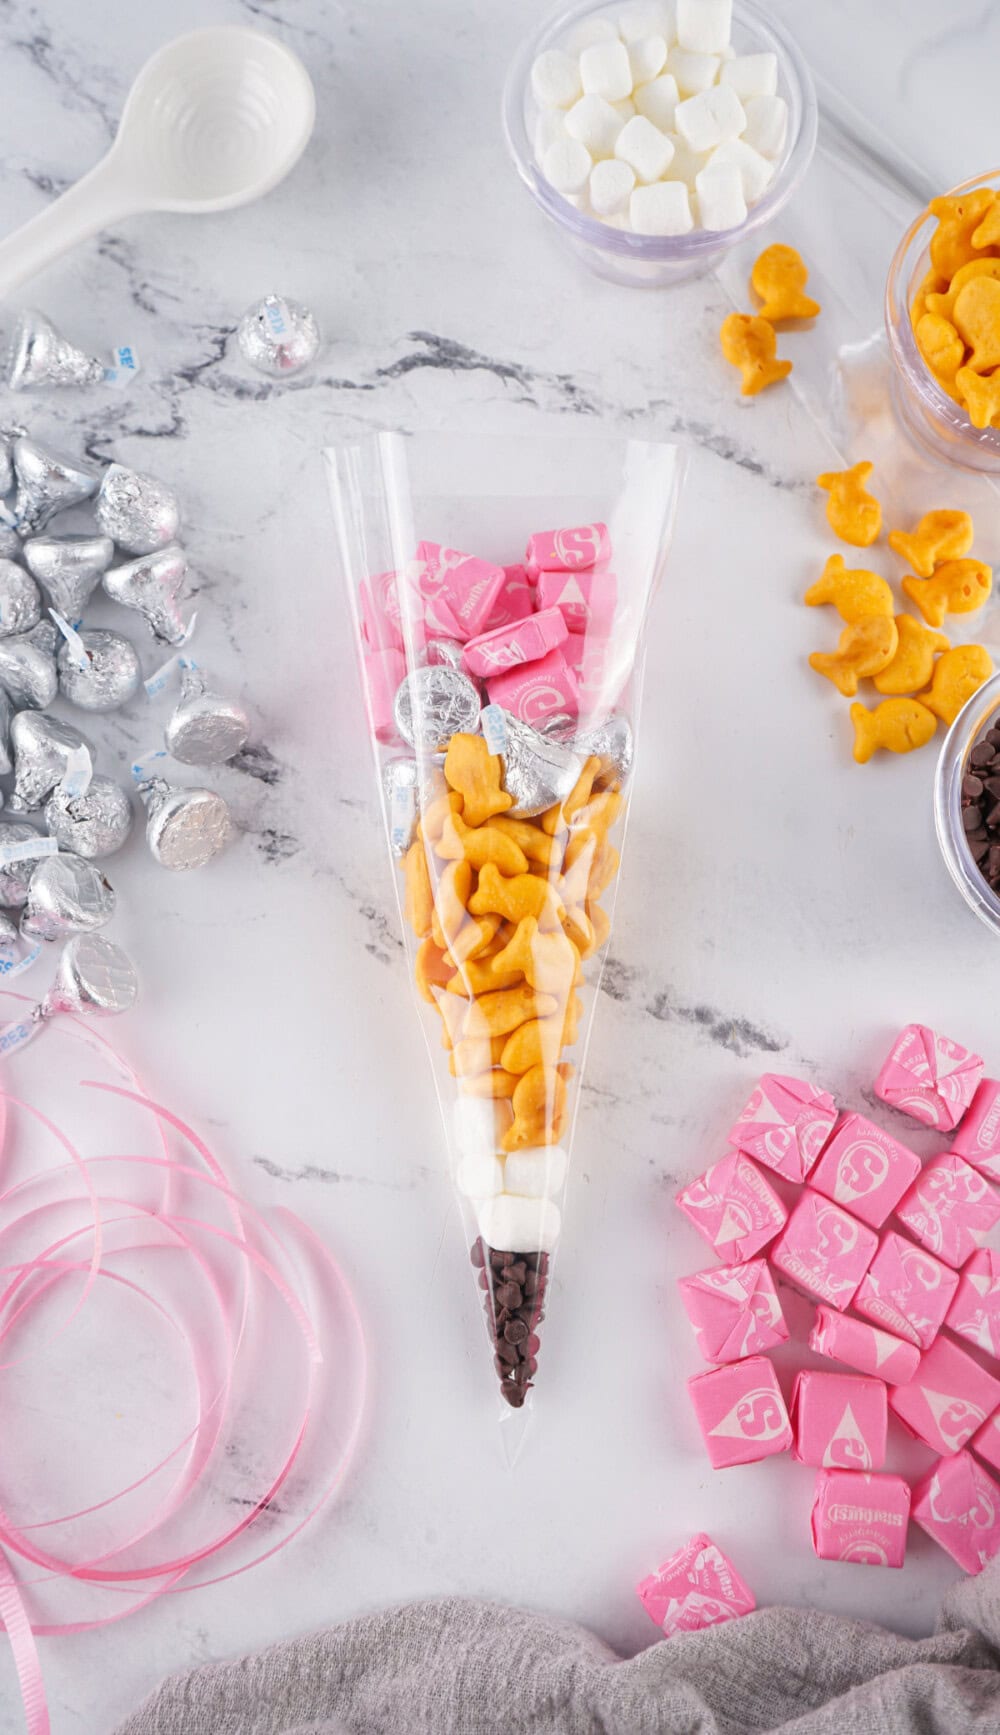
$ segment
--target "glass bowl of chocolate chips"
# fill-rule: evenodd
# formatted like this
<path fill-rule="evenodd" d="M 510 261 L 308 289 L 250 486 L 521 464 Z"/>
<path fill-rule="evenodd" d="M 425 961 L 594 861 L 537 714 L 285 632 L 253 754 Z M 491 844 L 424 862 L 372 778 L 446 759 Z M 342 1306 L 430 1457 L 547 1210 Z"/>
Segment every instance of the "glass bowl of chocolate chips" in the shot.
<path fill-rule="evenodd" d="M 1000 674 L 996 674 L 977 691 L 956 718 L 944 742 L 936 771 L 934 798 L 936 833 L 947 868 L 969 906 L 995 933 L 1000 934 Z"/>

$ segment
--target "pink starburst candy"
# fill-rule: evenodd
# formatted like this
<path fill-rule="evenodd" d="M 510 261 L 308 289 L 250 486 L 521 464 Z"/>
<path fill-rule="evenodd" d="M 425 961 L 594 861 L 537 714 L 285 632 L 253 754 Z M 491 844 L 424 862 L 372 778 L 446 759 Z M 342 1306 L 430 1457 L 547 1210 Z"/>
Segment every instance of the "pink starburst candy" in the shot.
<path fill-rule="evenodd" d="M 637 1586 L 637 1594 L 650 1617 L 667 1637 L 677 1632 L 700 1630 L 752 1612 L 756 1607 L 754 1595 L 726 1556 L 706 1534 L 700 1533 L 669 1558 L 660 1568 Z"/>
<path fill-rule="evenodd" d="M 840 1374 L 804 1369 L 797 1374 L 793 1387 L 790 1414 L 794 1435 L 793 1458 L 816 1467 L 874 1470 L 881 1468 L 885 1458 L 887 1427 L 887 1399 L 884 1381 L 859 1374 Z"/>
<path fill-rule="evenodd" d="M 772 1263 L 795 1287 L 839 1309 L 848 1307 L 878 1248 L 878 1238 L 872 1230 L 823 1196 L 806 1188 L 795 1206 L 781 1235 L 769 1254 Z"/>
<path fill-rule="evenodd" d="M 590 569 L 610 559 L 611 553 L 611 541 L 606 524 L 598 523 L 537 533 L 530 537 L 526 548 L 525 563 L 530 575 L 535 576 L 543 570 L 577 572 Z"/>
<path fill-rule="evenodd" d="M 394 703 L 397 691 L 407 672 L 403 651 L 390 648 L 366 652 L 363 662 L 364 680 L 370 725 L 375 738 L 384 744 L 399 739 L 394 716 Z"/>
<path fill-rule="evenodd" d="M 920 1170 L 920 1160 L 914 1152 L 862 1115 L 850 1112 L 841 1118 L 810 1177 L 810 1185 L 876 1229 L 881 1227 Z"/>
<path fill-rule="evenodd" d="M 958 1273 L 931 1254 L 894 1231 L 885 1234 L 854 1299 L 854 1309 L 881 1326 L 926 1350 L 932 1344 L 945 1318 L 958 1284 Z"/>
<path fill-rule="evenodd" d="M 800 1182 L 807 1178 L 834 1126 L 837 1112 L 833 1097 L 802 1080 L 783 1075 L 765 1074 L 759 1081 L 736 1123 L 728 1135 L 728 1142 L 791 1181 Z"/>
<path fill-rule="evenodd" d="M 975 1575 L 1000 1551 L 1000 1487 L 965 1449 L 950 1457 L 942 1457 L 912 1488 L 912 1517 L 966 1572 Z"/>
<path fill-rule="evenodd" d="M 579 691 L 575 676 L 559 648 L 552 650 L 540 660 L 506 669 L 490 677 L 487 684 L 490 703 L 498 705 L 523 722 L 536 727 L 548 717 L 557 715 L 573 719 L 578 715 L 580 707 Z"/>
<path fill-rule="evenodd" d="M 677 1195 L 676 1203 L 720 1258 L 728 1263 L 736 1263 L 751 1259 L 778 1235 L 787 1218 L 786 1208 L 755 1164 L 739 1152 L 728 1154 Z"/>
<path fill-rule="evenodd" d="M 617 582 L 615 575 L 607 571 L 570 572 L 541 570 L 537 576 L 537 605 L 540 609 L 553 607 L 558 609 L 569 631 L 579 634 L 593 632 L 606 637 L 612 630 L 616 610 Z"/>
<path fill-rule="evenodd" d="M 811 1519 L 812 1539 L 816 1555 L 821 1559 L 900 1568 L 904 1562 L 911 1489 L 903 1478 L 896 1475 L 836 1469 L 822 1469 L 818 1473 Z"/>
<path fill-rule="evenodd" d="M 975 1452 L 994 1468 L 1000 1471 L 1000 1410 L 993 1414 L 972 1438 L 971 1445 Z"/>
<path fill-rule="evenodd" d="M 981 1247 L 1000 1219 L 1000 1197 L 983 1176 L 960 1156 L 947 1152 L 926 1165 L 897 1208 L 897 1214 L 917 1241 L 951 1265 L 958 1267 Z"/>
<path fill-rule="evenodd" d="M 716 1469 L 751 1463 L 788 1450 L 793 1440 L 787 1411 L 772 1362 L 765 1356 L 756 1356 L 720 1367 L 688 1380 L 688 1388 L 711 1464 Z"/>
<path fill-rule="evenodd" d="M 530 615 L 534 608 L 533 588 L 526 567 L 520 564 L 504 566 L 504 583 L 484 628 L 485 633 L 510 625 Z"/>
<path fill-rule="evenodd" d="M 440 610 L 440 626 L 461 642 L 482 632 L 505 585 L 504 568 L 471 555 L 430 542 L 421 542 L 416 550 L 419 565 L 418 588 L 425 599 L 429 623 L 434 610 Z"/>
<path fill-rule="evenodd" d="M 949 1329 L 994 1357 L 1000 1359 L 1000 1253 L 991 1249 L 981 1249 L 970 1257 L 960 1273 L 958 1286 L 945 1322 Z"/>
<path fill-rule="evenodd" d="M 1000 1182 L 1000 1081 L 984 1077 L 977 1087 L 968 1109 L 951 1142 L 952 1150 L 963 1157 L 989 1179 Z"/>
<path fill-rule="evenodd" d="M 1000 1405 L 1000 1382 L 984 1369 L 961 1348 L 940 1336 L 923 1355 L 916 1376 L 906 1385 L 892 1388 L 888 1398 L 893 1411 L 910 1432 L 940 1453 L 949 1455 L 961 1449 Z"/>
<path fill-rule="evenodd" d="M 463 649 L 463 661 L 469 673 L 486 678 L 522 664 L 540 660 L 566 640 L 569 634 L 562 615 L 556 608 L 548 608 L 469 640 Z"/>
<path fill-rule="evenodd" d="M 905 1384 L 914 1377 L 919 1364 L 920 1352 L 917 1346 L 883 1330 L 866 1320 L 861 1320 L 821 1305 L 817 1309 L 808 1345 L 814 1352 L 839 1361 L 866 1374 L 874 1375 L 890 1384 Z"/>
<path fill-rule="evenodd" d="M 923 1025 L 913 1024 L 904 1028 L 896 1040 L 875 1082 L 875 1092 L 883 1101 L 927 1125 L 946 1131 L 955 1128 L 968 1108 L 983 1072 L 984 1063 L 981 1057 L 961 1045 Z"/>
<path fill-rule="evenodd" d="M 725 1363 L 763 1352 L 788 1339 L 789 1333 L 774 1283 L 765 1259 L 755 1259 L 734 1265 L 714 1267 L 678 1280 L 681 1299 L 695 1332 L 700 1352 L 707 1362 Z"/>

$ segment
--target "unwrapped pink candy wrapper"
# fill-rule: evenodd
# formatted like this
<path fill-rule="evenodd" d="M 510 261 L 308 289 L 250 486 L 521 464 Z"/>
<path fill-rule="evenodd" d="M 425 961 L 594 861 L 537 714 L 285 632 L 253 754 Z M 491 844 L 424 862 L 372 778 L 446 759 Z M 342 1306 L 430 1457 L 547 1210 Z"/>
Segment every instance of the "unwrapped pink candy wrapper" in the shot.
<path fill-rule="evenodd" d="M 966 1339 L 995 1358 L 1000 1358 L 1000 1253 L 990 1249 L 981 1249 L 970 1258 L 960 1273 L 959 1283 L 945 1322 L 950 1330 Z"/>
<path fill-rule="evenodd" d="M 1000 1197 L 984 1176 L 958 1155 L 946 1153 L 927 1164 L 897 1208 L 897 1214 L 916 1240 L 949 1264 L 959 1268 L 980 1247 L 1000 1220 Z"/>
<path fill-rule="evenodd" d="M 707 1362 L 725 1363 L 763 1352 L 788 1339 L 789 1333 L 771 1274 L 764 1258 L 735 1265 L 711 1268 L 677 1281 L 682 1303 L 694 1328 L 700 1352 Z"/>
<path fill-rule="evenodd" d="M 877 1249 L 878 1239 L 874 1231 L 819 1194 L 807 1188 L 803 1191 L 770 1255 L 771 1263 L 797 1288 L 840 1309 L 848 1307 Z"/>
<path fill-rule="evenodd" d="M 693 1538 L 651 1575 L 637 1586 L 637 1594 L 651 1618 L 667 1637 L 677 1632 L 700 1630 L 752 1612 L 756 1607 L 754 1595 L 728 1559 L 706 1534 L 702 1533 Z"/>
<path fill-rule="evenodd" d="M 814 1352 L 842 1362 L 866 1374 L 874 1375 L 890 1384 L 905 1384 L 913 1378 L 919 1365 L 920 1351 L 916 1345 L 891 1334 L 866 1320 L 860 1320 L 821 1305 L 817 1310 L 808 1345 Z"/>
<path fill-rule="evenodd" d="M 860 1114 L 850 1113 L 841 1119 L 810 1177 L 811 1186 L 874 1228 L 880 1229 L 920 1170 L 920 1159 L 907 1147 Z"/>
<path fill-rule="evenodd" d="M 900 1033 L 875 1082 L 875 1092 L 883 1101 L 927 1125 L 947 1132 L 956 1127 L 969 1106 L 983 1072 L 984 1064 L 980 1056 L 925 1026 L 912 1024 Z"/>
<path fill-rule="evenodd" d="M 786 1221 L 787 1213 L 783 1204 L 754 1163 L 738 1152 L 728 1154 L 678 1194 L 676 1203 L 721 1259 L 733 1263 L 750 1259 L 772 1240 Z"/>
<path fill-rule="evenodd" d="M 880 1470 L 885 1458 L 887 1430 L 887 1393 L 883 1380 L 857 1374 L 839 1374 L 804 1369 L 797 1374 L 793 1388 L 790 1412 L 794 1435 L 793 1458 L 816 1467 L 862 1470 Z"/>
<path fill-rule="evenodd" d="M 881 1326 L 926 1350 L 932 1344 L 944 1320 L 958 1285 L 958 1274 L 934 1256 L 899 1234 L 889 1231 L 885 1235 L 854 1298 L 854 1309 Z"/>
<path fill-rule="evenodd" d="M 968 1451 L 963 1450 L 951 1457 L 942 1457 L 912 1488 L 912 1517 L 966 1572 L 975 1575 L 1000 1551 L 1000 1486 L 976 1461 Z"/>
<path fill-rule="evenodd" d="M 940 1453 L 949 1455 L 961 1449 L 1000 1405 L 1000 1383 L 961 1348 L 940 1336 L 922 1357 L 917 1373 L 909 1384 L 892 1388 L 889 1395 L 890 1406 L 909 1431 Z"/>
<path fill-rule="evenodd" d="M 989 1179 L 1000 1182 L 1000 1081 L 984 1077 L 977 1087 L 969 1107 L 951 1142 L 952 1150 L 963 1157 Z"/>
<path fill-rule="evenodd" d="M 792 1434 L 786 1407 L 772 1362 L 767 1357 L 757 1356 L 709 1371 L 688 1381 L 688 1388 L 710 1460 L 715 1469 L 750 1463 L 790 1449 Z"/>
<path fill-rule="evenodd" d="M 811 1522 L 814 1551 L 822 1559 L 901 1568 L 904 1562 L 911 1489 L 901 1476 L 834 1469 L 818 1471 Z"/>
<path fill-rule="evenodd" d="M 791 1181 L 800 1182 L 807 1178 L 834 1126 L 837 1112 L 833 1097 L 804 1081 L 784 1075 L 764 1074 L 727 1138 L 730 1143 Z"/>

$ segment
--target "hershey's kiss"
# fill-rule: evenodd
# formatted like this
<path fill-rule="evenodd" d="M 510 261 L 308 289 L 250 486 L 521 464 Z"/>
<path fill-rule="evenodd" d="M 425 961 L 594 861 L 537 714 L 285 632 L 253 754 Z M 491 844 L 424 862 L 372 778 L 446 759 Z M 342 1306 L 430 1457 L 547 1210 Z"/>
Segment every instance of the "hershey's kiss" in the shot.
<path fill-rule="evenodd" d="M 566 744 L 585 757 L 598 756 L 601 761 L 600 779 L 612 777 L 623 784 L 627 781 L 634 759 L 634 733 L 629 719 L 622 713 L 610 715 L 601 723 L 572 737 Z"/>
<path fill-rule="evenodd" d="M 88 787 L 93 775 L 94 748 L 82 733 L 67 723 L 42 711 L 25 710 L 16 714 L 12 721 L 10 735 L 14 758 L 15 786 L 9 801 L 11 811 L 27 811 L 38 809 L 69 772 L 75 773 L 77 793 L 81 793 Z"/>
<path fill-rule="evenodd" d="M 0 558 L 7 559 L 20 559 L 23 546 L 17 531 L 7 524 L 0 523 Z"/>
<path fill-rule="evenodd" d="M 144 473 L 134 471 L 113 462 L 104 473 L 95 506 L 95 515 L 99 528 L 120 548 L 135 555 L 149 554 L 166 547 L 176 539 L 180 523 L 180 511 L 175 495 L 156 479 Z"/>
<path fill-rule="evenodd" d="M 244 708 L 236 702 L 207 690 L 204 676 L 196 666 L 187 665 L 182 676 L 182 695 L 165 729 L 165 744 L 169 753 L 180 762 L 200 766 L 218 765 L 232 759 L 246 744 L 250 731 L 250 719 Z"/>
<path fill-rule="evenodd" d="M 0 638 L 26 633 L 38 624 L 41 616 L 41 600 L 38 588 L 30 574 L 11 559 L 0 557 Z"/>
<path fill-rule="evenodd" d="M 461 643 L 449 639 L 438 638 L 429 640 L 426 646 L 425 659 L 426 665 L 446 667 L 465 673 L 462 659 L 463 647 Z"/>
<path fill-rule="evenodd" d="M 52 703 L 58 690 L 58 680 L 53 642 L 51 650 L 47 649 L 45 640 L 41 643 L 35 642 L 30 634 L 0 640 L 0 683 L 5 689 L 16 707 L 42 709 Z"/>
<path fill-rule="evenodd" d="M 232 822 L 227 804 L 221 796 L 205 788 L 179 788 L 158 777 L 138 783 L 138 792 L 147 810 L 146 838 L 152 855 L 164 867 L 174 870 L 186 870 L 204 866 L 226 846 L 232 830 Z"/>
<path fill-rule="evenodd" d="M 481 698 L 475 684 L 464 674 L 445 665 L 417 668 L 406 676 L 398 689 L 394 703 L 394 716 L 399 733 L 410 745 L 434 752 L 445 750 L 452 735 L 459 732 L 478 733 Z"/>
<path fill-rule="evenodd" d="M 104 364 L 61 337 L 49 320 L 37 310 L 27 309 L 18 318 L 8 355 L 8 386 L 15 391 L 41 385 L 87 385 L 101 382 L 105 374 Z"/>
<path fill-rule="evenodd" d="M 98 934 L 79 934 L 68 941 L 60 957 L 55 980 L 44 1000 L 31 1016 L 45 1019 L 61 1012 L 113 1015 L 129 1010 L 135 1003 L 138 992 L 137 976 L 130 960 L 119 947 Z"/>
<path fill-rule="evenodd" d="M 115 853 L 126 842 L 132 823 L 132 807 L 126 792 L 113 780 L 98 774 L 93 777 L 85 795 L 73 796 L 58 787 L 44 806 L 44 819 L 47 830 L 61 847 L 90 859 L 99 859 Z"/>
<path fill-rule="evenodd" d="M 188 567 L 187 559 L 179 545 L 174 545 L 108 571 L 103 576 L 103 587 L 112 600 L 143 614 L 156 640 L 175 646 L 183 642 L 187 630 L 179 615 L 178 599 L 183 589 Z"/>
<path fill-rule="evenodd" d="M 503 786 L 515 801 L 509 812 L 511 817 L 529 817 L 536 816 L 567 797 L 578 780 L 584 766 L 584 757 L 571 746 L 545 736 L 499 707 L 491 706 L 483 714 L 484 732 L 492 719 L 502 739 Z"/>
<path fill-rule="evenodd" d="M 7 425 L 0 428 L 0 496 L 6 496 L 14 486 L 15 478 L 13 462 L 13 448 L 15 440 L 24 435 L 26 430 L 22 426 Z"/>
<path fill-rule="evenodd" d="M 18 529 L 24 537 L 36 535 L 53 515 L 91 496 L 97 487 L 98 475 L 74 461 L 46 451 L 27 436 L 19 436 L 13 444 L 13 460 L 17 489 L 13 510 Z"/>
<path fill-rule="evenodd" d="M 20 934 L 18 926 L 12 917 L 0 912 L 0 954 L 7 958 L 15 951 Z"/>
<path fill-rule="evenodd" d="M 38 861 L 43 858 L 45 849 L 51 847 L 50 841 L 28 824 L 20 822 L 0 822 L 0 905 L 8 907 L 20 907 L 26 902 L 29 883 Z M 26 851 L 20 859 L 5 863 L 2 854 L 8 848 Z M 27 852 L 27 846 L 36 844 L 41 846 L 31 854 Z"/>
<path fill-rule="evenodd" d="M 297 372 L 311 362 L 319 351 L 320 335 L 315 317 L 309 309 L 299 302 L 272 294 L 248 309 L 241 318 L 237 331 L 238 346 L 245 361 L 259 372 L 274 377 Z"/>
<path fill-rule="evenodd" d="M 106 629 L 82 629 L 77 636 L 87 656 L 84 665 L 78 663 L 76 644 L 65 639 L 58 652 L 57 659 L 60 692 L 69 701 L 87 711 L 104 712 L 115 710 L 127 702 L 137 691 L 142 676 L 139 658 L 132 644 L 120 634 Z"/>
<path fill-rule="evenodd" d="M 42 584 L 53 606 L 73 625 L 78 621 L 101 576 L 110 564 L 115 549 L 110 537 L 99 535 L 73 535 L 60 538 L 47 536 L 30 538 L 24 543 L 23 554 L 30 573 Z"/>
<path fill-rule="evenodd" d="M 91 932 L 103 927 L 113 915 L 116 900 L 113 888 L 101 872 L 79 855 L 59 854 L 44 858 L 36 865 L 29 884 L 25 909 L 21 919 L 20 930 L 22 937 L 49 941 L 66 938 L 71 934 Z"/>

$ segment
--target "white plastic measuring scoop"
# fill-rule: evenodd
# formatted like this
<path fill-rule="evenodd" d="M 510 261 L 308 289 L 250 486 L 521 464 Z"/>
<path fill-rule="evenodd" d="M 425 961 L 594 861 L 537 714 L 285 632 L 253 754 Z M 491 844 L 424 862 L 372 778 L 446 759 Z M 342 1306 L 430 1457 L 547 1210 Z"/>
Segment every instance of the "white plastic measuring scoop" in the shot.
<path fill-rule="evenodd" d="M 0 243 L 0 297 L 8 294 L 79 242 L 129 216 L 145 212 L 212 213 L 240 206 L 266 194 L 290 171 L 308 142 L 315 120 L 315 97 L 310 77 L 297 55 L 271 36 L 237 25 L 194 30 L 165 44 L 143 66 L 131 87 L 112 149 L 94 168 L 46 209 Z"/>

